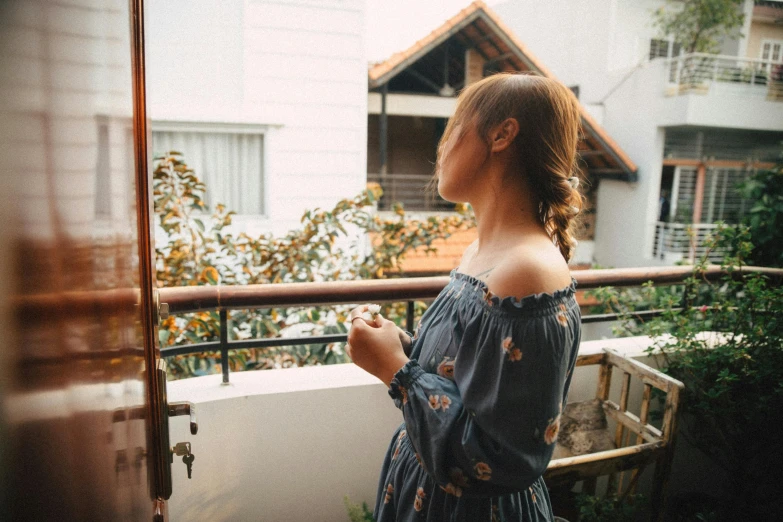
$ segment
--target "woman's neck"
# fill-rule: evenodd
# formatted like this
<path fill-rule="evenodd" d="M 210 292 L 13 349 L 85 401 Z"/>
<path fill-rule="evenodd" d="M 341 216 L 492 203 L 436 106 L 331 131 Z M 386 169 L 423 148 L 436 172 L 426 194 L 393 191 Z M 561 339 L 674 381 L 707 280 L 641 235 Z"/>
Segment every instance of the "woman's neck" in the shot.
<path fill-rule="evenodd" d="M 545 229 L 538 219 L 538 204 L 531 191 L 526 189 L 522 184 L 500 183 L 496 184 L 488 183 L 485 190 L 475 195 L 471 202 L 477 222 L 478 240 L 478 254 L 483 250 L 493 250 L 501 249 L 511 241 L 521 236 L 538 235 L 546 235 Z M 496 187 L 503 187 L 497 191 Z"/>

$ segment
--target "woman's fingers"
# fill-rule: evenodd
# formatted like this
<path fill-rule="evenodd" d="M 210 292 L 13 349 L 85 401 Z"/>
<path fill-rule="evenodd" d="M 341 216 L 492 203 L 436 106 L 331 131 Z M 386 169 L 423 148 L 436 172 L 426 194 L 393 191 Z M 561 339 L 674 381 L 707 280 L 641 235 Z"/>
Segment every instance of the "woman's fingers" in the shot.
<path fill-rule="evenodd" d="M 358 306 L 351 310 L 348 317 L 351 322 L 355 319 L 362 316 L 363 313 L 367 311 L 369 305 L 365 304 L 366 305 L 362 305 Z"/>

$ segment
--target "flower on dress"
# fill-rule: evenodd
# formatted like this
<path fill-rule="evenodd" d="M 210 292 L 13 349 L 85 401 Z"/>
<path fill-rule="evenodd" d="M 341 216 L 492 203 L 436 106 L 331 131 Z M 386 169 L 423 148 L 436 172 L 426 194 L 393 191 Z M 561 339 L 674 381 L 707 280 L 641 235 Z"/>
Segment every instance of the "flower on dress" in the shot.
<path fill-rule="evenodd" d="M 532 485 L 530 488 L 529 486 L 529 491 L 531 494 L 531 498 L 534 504 L 535 502 L 536 504 L 536 495 L 534 491 L 533 490 Z"/>
<path fill-rule="evenodd" d="M 447 395 L 442 395 L 441 398 L 441 406 L 444 411 L 448 409 L 452 401 L 451 400 Z"/>
<path fill-rule="evenodd" d="M 439 395 L 430 395 L 429 398 L 429 405 L 431 409 L 436 410 L 440 409 L 440 400 Z"/>
<path fill-rule="evenodd" d="M 557 319 L 561 325 L 561 326 L 566 327 L 568 326 L 568 318 L 566 313 L 567 309 L 565 305 L 561 303 L 560 306 L 560 310 L 557 314 Z"/>
<path fill-rule="evenodd" d="M 388 504 L 391 500 L 394 492 L 394 488 L 390 482 L 386 488 L 386 492 L 384 500 L 384 504 Z"/>
<path fill-rule="evenodd" d="M 454 358 L 449 357 L 445 357 L 442 362 L 438 365 L 437 374 L 442 377 L 452 380 L 454 380 L 454 368 L 455 362 Z"/>
<path fill-rule="evenodd" d="M 489 465 L 483 462 L 479 462 L 475 464 L 474 468 L 476 475 L 477 479 L 486 481 L 490 480 L 492 471 Z"/>
<path fill-rule="evenodd" d="M 560 427 L 560 414 L 556 418 L 550 419 L 549 424 L 546 429 L 544 437 L 546 444 L 550 444 L 554 443 L 557 439 Z"/>
<path fill-rule="evenodd" d="M 426 497 L 426 493 L 422 487 L 418 487 L 416 494 L 416 497 L 414 501 L 414 508 L 417 512 L 422 510 L 423 506 L 423 501 Z"/>
<path fill-rule="evenodd" d="M 402 386 L 399 386 L 399 391 L 403 405 L 407 404 L 408 400 L 408 393 L 406 388 Z"/>
<path fill-rule="evenodd" d="M 441 489 L 447 493 L 457 497 L 461 497 L 462 493 L 462 489 L 459 487 L 451 483 L 448 483 L 445 487 L 441 486 Z"/>
<path fill-rule="evenodd" d="M 515 346 L 511 337 L 505 337 L 502 342 L 502 347 L 508 356 L 508 359 L 513 362 L 520 361 L 522 358 L 522 353 L 520 349 Z"/>
<path fill-rule="evenodd" d="M 419 465 L 424 469 L 424 465 L 422 460 L 419 454 L 418 453 L 414 453 L 416 459 Z"/>

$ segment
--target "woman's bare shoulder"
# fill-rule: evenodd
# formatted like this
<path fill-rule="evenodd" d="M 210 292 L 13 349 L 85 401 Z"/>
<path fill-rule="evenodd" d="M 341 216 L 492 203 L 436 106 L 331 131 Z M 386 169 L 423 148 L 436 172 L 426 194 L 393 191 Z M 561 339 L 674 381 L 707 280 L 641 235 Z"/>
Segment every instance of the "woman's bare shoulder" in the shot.
<path fill-rule="evenodd" d="M 508 250 L 506 254 L 487 279 L 487 285 L 492 293 L 502 297 L 509 296 L 522 297 L 533 294 L 548 293 L 553 293 L 566 287 L 571 283 L 570 271 L 566 262 L 556 247 L 548 248 L 543 248 L 539 245 L 531 245 L 523 244 Z"/>

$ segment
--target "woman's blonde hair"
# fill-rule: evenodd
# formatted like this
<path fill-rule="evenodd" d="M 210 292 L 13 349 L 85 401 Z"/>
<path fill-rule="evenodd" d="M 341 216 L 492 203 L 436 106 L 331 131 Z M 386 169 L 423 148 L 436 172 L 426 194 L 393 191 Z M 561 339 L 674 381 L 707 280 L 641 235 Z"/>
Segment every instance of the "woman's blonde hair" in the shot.
<path fill-rule="evenodd" d="M 520 174 L 528 177 L 530 186 L 534 191 L 539 203 L 538 217 L 565 259 L 569 260 L 577 243 L 571 232 L 575 217 L 583 208 L 583 198 L 578 189 L 576 155 L 581 118 L 578 100 L 569 89 L 557 81 L 537 75 L 500 73 L 486 78 L 469 86 L 460 94 L 455 114 L 449 121 L 440 142 L 439 152 L 458 124 L 474 125 L 479 136 L 489 144 L 489 131 L 508 118 L 516 118 L 520 130 L 514 142 L 519 159 Z"/>

